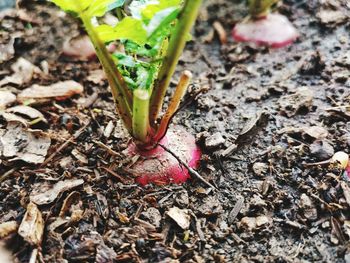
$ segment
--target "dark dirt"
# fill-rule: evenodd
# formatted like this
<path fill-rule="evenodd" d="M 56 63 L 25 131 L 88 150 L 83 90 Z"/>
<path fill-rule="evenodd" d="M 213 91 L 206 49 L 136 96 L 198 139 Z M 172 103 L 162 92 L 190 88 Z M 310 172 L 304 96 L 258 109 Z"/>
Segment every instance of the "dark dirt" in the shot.
<path fill-rule="evenodd" d="M 10 13 L 0 21 L 0 47 L 7 45 L 15 33 L 14 54 L 7 54 L 7 60 L 0 65 L 0 79 L 10 74 L 10 65 L 22 56 L 40 68 L 48 64 L 49 74 L 34 77 L 27 84 L 6 86 L 15 94 L 33 84 L 49 84 L 72 79 L 84 85 L 85 93 L 63 101 L 52 101 L 31 105 L 44 114 L 49 124 L 37 123 L 36 128 L 42 129 L 50 135 L 52 142 L 45 162 L 40 165 L 29 165 L 20 161 L 0 160 L 0 223 L 15 221 L 20 224 L 30 200 L 37 193 L 47 189 L 45 202 L 38 204 L 45 226 L 42 244 L 30 244 L 17 234 L 15 222 L 15 231 L 3 238 L 18 262 L 26 262 L 36 257 L 39 262 L 303 262 L 350 262 L 350 192 L 349 181 L 340 170 L 327 166 L 308 166 L 304 164 L 326 160 L 336 151 L 347 151 L 350 146 L 350 72 L 349 3 L 345 1 L 333 1 L 330 9 L 324 1 L 286 1 L 278 10 L 289 17 L 301 34 L 300 40 L 286 48 L 275 50 L 233 43 L 230 37 L 227 45 L 222 45 L 213 30 L 212 23 L 218 20 L 229 33 L 235 22 L 247 15 L 243 5 L 235 6 L 232 1 L 206 1 L 194 31 L 194 40 L 190 42 L 181 60 L 179 68 L 192 70 L 195 77 L 193 92 L 199 89 L 210 91 L 201 94 L 174 119 L 175 123 L 183 126 L 196 135 L 204 153 L 198 173 L 215 186 L 216 191 L 195 178 L 182 185 L 140 187 L 132 183 L 132 176 L 125 173 L 128 162 L 121 154 L 126 147 L 128 138 L 120 126 L 105 80 L 95 83 L 86 79 L 90 72 L 99 68 L 98 62 L 74 62 L 59 55 L 64 40 L 79 33 L 78 26 L 56 9 L 42 2 L 31 3 L 23 6 L 32 22 Z M 334 20 L 328 17 L 326 12 L 338 12 Z M 55 184 L 72 179 L 65 185 L 52 189 Z M 4 129 L 8 123 L 1 119 L 0 128 Z"/>

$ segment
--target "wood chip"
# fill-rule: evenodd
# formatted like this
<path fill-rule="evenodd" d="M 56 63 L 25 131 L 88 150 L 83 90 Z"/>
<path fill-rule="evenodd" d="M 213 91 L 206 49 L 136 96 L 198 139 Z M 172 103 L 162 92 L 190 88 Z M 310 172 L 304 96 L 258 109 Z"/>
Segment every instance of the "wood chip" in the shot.
<path fill-rule="evenodd" d="M 181 209 L 177 207 L 173 207 L 169 209 L 166 214 L 172 219 L 184 230 L 188 229 L 190 225 L 190 216 L 187 209 Z"/>
<path fill-rule="evenodd" d="M 16 101 L 16 96 L 12 93 L 9 91 L 4 90 L 0 90 L 0 110 L 6 108 L 6 106 Z"/>
<path fill-rule="evenodd" d="M 69 81 L 58 82 L 54 84 L 47 86 L 43 86 L 35 84 L 28 88 L 22 91 L 18 96 L 17 100 L 23 103 L 27 101 L 37 100 L 44 99 L 50 99 L 54 98 L 58 100 L 63 100 L 72 96 L 76 94 L 80 94 L 84 91 L 84 87 L 78 82 L 71 80 L 67 80 Z"/>
<path fill-rule="evenodd" d="M 350 188 L 347 182 L 342 181 L 341 183 L 342 191 L 343 189 L 343 194 L 348 205 L 350 208 Z"/>
<path fill-rule="evenodd" d="M 61 181 L 57 183 L 50 189 L 39 193 L 31 194 L 30 198 L 31 202 L 32 202 L 38 205 L 42 205 L 52 203 L 60 194 L 64 192 L 72 189 L 83 184 L 85 180 L 81 179 L 71 179 L 73 180 L 69 180 Z"/>
<path fill-rule="evenodd" d="M 11 76 L 7 76 L 3 79 L 0 82 L 0 86 L 3 86 L 7 84 L 15 84 L 20 86 L 24 84 L 29 83 L 32 79 L 34 75 L 34 74 L 38 74 L 42 73 L 41 70 L 30 62 L 23 58 L 19 58 L 11 67 L 12 71 L 14 72 Z"/>
<path fill-rule="evenodd" d="M 26 126 L 28 127 L 29 126 L 34 123 L 42 122 L 47 123 L 47 121 L 43 114 L 39 111 L 29 106 L 21 105 L 20 105 L 13 107 L 9 108 L 2 112 L 0 112 L 0 116 L 1 115 L 5 118 L 7 122 L 15 121 L 20 122 Z"/>
<path fill-rule="evenodd" d="M 231 224 L 233 223 L 236 218 L 238 214 L 242 208 L 244 204 L 244 199 L 243 197 L 239 197 L 234 207 L 230 212 L 228 218 L 228 223 Z"/>
<path fill-rule="evenodd" d="M 27 206 L 27 210 L 21 223 L 18 230 L 18 234 L 24 238 L 24 240 L 34 246 L 40 246 L 42 239 L 44 231 L 44 221 L 41 213 L 37 206 L 33 203 L 32 202 Z"/>
<path fill-rule="evenodd" d="M 0 224 L 0 239 L 2 239 L 12 233 L 17 231 L 18 227 L 18 225 L 16 221 L 9 221 Z"/>

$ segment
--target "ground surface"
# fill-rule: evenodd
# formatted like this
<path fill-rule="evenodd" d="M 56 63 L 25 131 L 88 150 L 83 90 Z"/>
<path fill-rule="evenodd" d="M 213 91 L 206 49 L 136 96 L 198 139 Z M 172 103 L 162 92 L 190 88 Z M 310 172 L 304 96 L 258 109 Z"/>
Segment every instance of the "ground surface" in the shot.
<path fill-rule="evenodd" d="M 304 164 L 329 159 L 336 150 L 348 151 L 350 144 L 350 110 L 341 107 L 350 105 L 350 69 L 349 4 L 344 1 L 332 1 L 332 8 L 318 1 L 286 1 L 278 10 L 288 16 L 300 32 L 300 40 L 290 47 L 274 50 L 233 43 L 229 35 L 232 25 L 246 14 L 243 5 L 236 7 L 229 1 L 207 1 L 202 11 L 194 33 L 194 38 L 183 55 L 179 68 L 192 70 L 196 80 L 193 90 L 208 90 L 182 111 L 174 121 L 196 135 L 204 153 L 199 173 L 218 190 L 212 189 L 195 178 L 184 185 L 140 187 L 132 183 L 132 177 L 125 172 L 130 161 L 122 157 L 122 150 L 127 146 L 127 139 L 114 112 L 112 100 L 106 88 L 107 82 L 103 79 L 89 77 L 100 65 L 96 62 L 78 62 L 63 58 L 60 54 L 63 41 L 79 33 L 77 25 L 55 9 L 43 3 L 31 3 L 26 6 L 21 16 L 11 12 L 0 20 L 0 44 L 3 51 L 0 79 L 12 74 L 11 65 L 22 56 L 48 74 L 35 74 L 30 79 L 19 84 L 5 84 L 0 90 L 10 90 L 14 95 L 33 84 L 47 85 L 64 80 L 75 80 L 84 86 L 84 93 L 64 100 L 49 99 L 30 105 L 43 113 L 48 123 L 38 122 L 32 128 L 42 129 L 50 135 L 51 142 L 45 163 L 30 165 L 26 162 L 3 157 L 0 162 L 0 223 L 14 221 L 14 228 L 6 234 L 5 240 L 18 262 L 28 262 L 31 257 L 44 262 L 111 262 L 110 257 L 119 262 L 246 262 L 350 262 L 350 190 L 346 176 L 339 170 L 327 166 L 308 166 Z M 34 215 L 41 212 L 44 223 L 37 219 L 33 227 L 21 228 L 21 237 L 17 233 L 17 225 L 22 221 L 30 200 L 36 201 L 40 212 L 33 208 Z M 225 27 L 229 40 L 227 45 L 221 44 L 212 26 L 217 20 Z M 45 228 L 41 245 L 28 232 L 43 224 Z M 5 132 L 14 128 L 2 117 L 0 127 Z M 182 229 L 179 225 L 190 222 L 189 229 Z M 177 220 L 169 218 L 174 212 Z M 39 194 L 48 189 L 45 196 Z"/>

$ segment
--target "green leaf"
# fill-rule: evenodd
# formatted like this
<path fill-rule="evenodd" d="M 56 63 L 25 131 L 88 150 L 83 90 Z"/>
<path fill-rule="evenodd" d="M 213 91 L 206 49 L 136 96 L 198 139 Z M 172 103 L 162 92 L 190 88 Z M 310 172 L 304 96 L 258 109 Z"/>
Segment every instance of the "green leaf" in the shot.
<path fill-rule="evenodd" d="M 91 3 L 92 0 L 51 0 L 51 1 L 65 11 L 76 12 L 74 13 L 79 13 L 83 12 L 86 8 L 88 8 Z"/>
<path fill-rule="evenodd" d="M 86 11 L 86 15 L 90 17 L 98 17 L 103 16 L 106 12 L 118 7 L 122 6 L 125 2 L 125 0 L 50 0 L 58 6 L 65 11 L 67 11 L 74 12 L 78 14 Z"/>
<path fill-rule="evenodd" d="M 145 7 L 141 12 L 142 16 L 145 20 L 151 20 L 154 16 L 157 13 L 165 9 L 172 7 L 180 7 L 182 0 L 160 0 L 158 4 L 150 4 Z"/>
<path fill-rule="evenodd" d="M 153 46 L 146 44 L 148 45 L 138 45 L 137 43 L 130 41 L 128 41 L 124 43 L 125 51 L 128 53 L 135 54 L 141 56 L 152 58 L 156 56 L 157 56 L 160 45 L 158 42 L 157 45 Z"/>
<path fill-rule="evenodd" d="M 132 17 L 140 19 L 142 19 L 142 17 L 141 13 L 142 9 L 146 6 L 147 2 L 149 2 L 149 0 L 140 0 L 138 1 L 132 1 L 130 5 L 128 6 L 130 10 Z"/>
<path fill-rule="evenodd" d="M 107 42 L 118 40 L 130 40 L 140 45 L 145 43 L 147 39 L 147 32 L 144 28 L 141 21 L 137 19 L 129 17 L 126 17 L 121 21 L 114 27 L 107 25 L 101 25 L 95 28 L 95 29 L 99 36 L 102 41 Z"/>
<path fill-rule="evenodd" d="M 117 7 L 119 7 L 123 5 L 125 1 L 126 0 L 89 0 L 91 1 L 91 3 L 87 11 L 88 15 L 91 17 L 100 17 L 104 15 L 107 12 Z"/>
<path fill-rule="evenodd" d="M 118 65 L 122 65 L 128 67 L 135 67 L 137 63 L 133 57 L 122 53 L 114 53 L 113 56 L 117 59 Z"/>
<path fill-rule="evenodd" d="M 162 31 L 163 28 L 166 27 L 176 19 L 178 14 L 179 14 L 179 8 L 175 7 L 170 7 L 156 13 L 152 18 L 147 26 L 147 28 L 148 36 L 151 37 L 152 35 L 157 33 L 157 31 Z"/>

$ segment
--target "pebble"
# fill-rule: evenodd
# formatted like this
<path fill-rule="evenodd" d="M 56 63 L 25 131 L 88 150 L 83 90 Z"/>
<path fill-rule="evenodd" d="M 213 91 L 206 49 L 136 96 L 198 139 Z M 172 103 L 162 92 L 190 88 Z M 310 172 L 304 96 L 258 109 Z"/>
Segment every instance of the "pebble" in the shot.
<path fill-rule="evenodd" d="M 312 201 L 304 192 L 301 196 L 300 201 L 300 206 L 303 210 L 305 218 L 312 221 L 317 219 L 317 210 Z"/>
<path fill-rule="evenodd" d="M 205 145 L 207 149 L 213 149 L 217 148 L 223 144 L 225 143 L 225 139 L 223 137 L 220 132 L 216 132 L 205 139 Z"/>
<path fill-rule="evenodd" d="M 315 142 L 311 144 L 309 148 L 310 150 L 310 154 L 316 158 L 318 160 L 324 160 L 329 159 L 333 156 L 334 152 L 334 149 L 332 145 L 326 141 L 315 141 Z"/>
<path fill-rule="evenodd" d="M 157 228 L 160 227 L 161 218 L 162 218 L 161 214 L 160 214 L 159 210 L 153 207 L 149 207 L 147 210 L 141 213 L 141 216 Z"/>
<path fill-rule="evenodd" d="M 266 174 L 269 168 L 268 164 L 260 162 L 255 162 L 257 163 L 254 163 L 252 168 L 255 175 L 260 176 L 262 176 Z"/>

